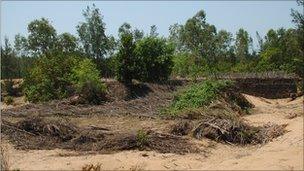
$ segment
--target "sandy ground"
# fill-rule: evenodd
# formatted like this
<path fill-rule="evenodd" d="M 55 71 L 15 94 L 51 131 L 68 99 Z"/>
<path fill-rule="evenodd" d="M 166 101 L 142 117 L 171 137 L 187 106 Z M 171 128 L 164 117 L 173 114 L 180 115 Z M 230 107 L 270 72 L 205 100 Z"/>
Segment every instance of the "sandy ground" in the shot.
<path fill-rule="evenodd" d="M 208 153 L 190 154 L 185 155 L 169 154 L 162 154 L 154 152 L 138 151 L 126 151 L 113 154 L 101 154 L 95 155 L 90 154 L 84 155 L 78 155 L 74 152 L 57 149 L 58 150 L 36 150 L 24 151 L 16 150 L 9 144 L 9 161 L 11 169 L 30 170 L 80 170 L 86 164 L 101 164 L 101 169 L 110 170 L 184 170 L 188 169 L 199 170 L 220 170 L 224 169 L 235 170 L 243 170 L 248 169 L 253 170 L 303 170 L 303 97 L 297 99 L 293 101 L 289 101 L 289 99 L 277 99 L 273 100 L 245 95 L 256 107 L 252 110 L 252 114 L 245 117 L 247 121 L 253 124 L 258 125 L 264 124 L 270 122 L 280 124 L 289 124 L 286 128 L 288 132 L 282 136 L 264 145 L 250 146 L 242 147 L 218 143 L 212 143 L 208 149 Z"/>

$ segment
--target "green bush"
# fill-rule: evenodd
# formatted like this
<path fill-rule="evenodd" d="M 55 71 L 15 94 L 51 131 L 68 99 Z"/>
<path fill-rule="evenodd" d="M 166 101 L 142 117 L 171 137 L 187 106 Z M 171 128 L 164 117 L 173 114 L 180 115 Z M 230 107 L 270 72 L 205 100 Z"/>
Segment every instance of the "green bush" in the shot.
<path fill-rule="evenodd" d="M 142 39 L 136 43 L 135 53 L 136 57 L 136 64 L 140 66 L 136 67 L 139 68 L 139 74 L 137 78 L 138 79 L 142 81 L 160 81 L 167 80 L 169 77 L 172 71 L 173 63 L 172 59 L 174 50 L 174 46 L 166 41 L 165 39 L 156 37 L 154 36 L 149 36 L 151 37 L 146 37 Z"/>
<path fill-rule="evenodd" d="M 198 71 L 198 68 L 195 68 L 194 61 L 194 57 L 190 55 L 192 54 L 186 53 L 178 53 L 180 54 L 176 54 L 173 58 L 173 64 L 174 62 L 172 74 L 175 76 L 186 77 L 191 75 L 192 73 L 192 75 L 197 72 L 194 71 Z"/>
<path fill-rule="evenodd" d="M 58 99 L 65 98 L 73 92 L 71 88 L 72 84 L 71 85 L 70 77 L 72 70 L 73 66 L 75 66 L 80 60 L 78 57 L 70 56 L 58 53 L 60 54 L 53 54 L 46 56 L 39 57 L 32 69 L 31 69 L 29 74 L 25 77 L 23 87 L 24 85 L 24 93 L 27 99 L 32 102 L 47 101 L 54 99 Z"/>
<path fill-rule="evenodd" d="M 169 107 L 168 110 L 169 114 L 174 114 L 172 115 L 178 114 L 178 113 L 188 109 L 197 108 L 208 105 L 209 104 L 214 100 L 215 100 L 218 95 L 220 92 L 220 90 L 232 84 L 232 82 L 228 81 L 218 80 L 220 81 L 214 80 L 207 80 L 200 83 L 197 83 L 190 86 L 181 91 L 177 94 L 175 96 L 173 102 Z"/>
<path fill-rule="evenodd" d="M 89 59 L 85 59 L 80 62 L 74 67 L 73 66 L 71 78 L 73 85 L 75 85 L 77 94 L 87 103 L 96 104 L 98 104 L 105 100 L 105 98 L 106 86 L 101 82 L 99 72 L 97 69 L 96 65 Z"/>
<path fill-rule="evenodd" d="M 136 137 L 136 142 L 138 147 L 142 148 L 143 146 L 148 144 L 149 137 L 148 136 L 146 132 L 142 130 L 138 130 Z"/>
<path fill-rule="evenodd" d="M 174 49 L 173 45 L 168 43 L 165 39 L 152 36 L 146 37 L 139 40 L 135 42 L 133 38 L 132 34 L 126 33 L 122 35 L 120 39 L 121 44 L 117 56 L 117 63 L 116 76 L 119 81 L 126 83 L 131 83 L 131 79 L 136 79 L 142 81 L 160 81 L 167 80 L 171 74 L 173 65 L 172 58 L 173 53 Z"/>

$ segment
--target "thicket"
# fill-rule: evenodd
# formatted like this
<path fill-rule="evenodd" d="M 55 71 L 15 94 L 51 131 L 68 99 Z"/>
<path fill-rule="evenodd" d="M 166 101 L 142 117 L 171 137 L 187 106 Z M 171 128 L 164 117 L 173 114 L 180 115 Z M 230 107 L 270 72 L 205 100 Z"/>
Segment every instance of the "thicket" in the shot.
<path fill-rule="evenodd" d="M 168 42 L 164 38 L 160 38 L 156 36 L 149 36 L 137 38 L 135 31 L 132 31 L 130 26 L 126 29 L 120 32 L 120 44 L 118 50 L 116 65 L 116 77 L 121 81 L 125 83 L 130 84 L 132 79 L 136 79 L 140 81 L 146 81 L 150 82 L 157 81 L 163 81 L 168 79 L 171 73 L 173 64 L 172 59 L 173 54 L 174 50 L 174 46 Z"/>
<path fill-rule="evenodd" d="M 38 59 L 31 71 L 25 78 L 23 86 L 24 86 L 24 93 L 27 99 L 32 102 L 47 101 L 55 99 L 60 99 L 65 98 L 75 93 L 78 94 L 91 103 L 98 103 L 102 100 L 98 97 L 105 92 L 105 88 L 100 79 L 99 72 L 96 68 L 95 64 L 91 60 L 83 58 L 76 56 L 71 56 L 67 54 L 59 53 L 54 53 L 48 55 L 42 56 Z"/>

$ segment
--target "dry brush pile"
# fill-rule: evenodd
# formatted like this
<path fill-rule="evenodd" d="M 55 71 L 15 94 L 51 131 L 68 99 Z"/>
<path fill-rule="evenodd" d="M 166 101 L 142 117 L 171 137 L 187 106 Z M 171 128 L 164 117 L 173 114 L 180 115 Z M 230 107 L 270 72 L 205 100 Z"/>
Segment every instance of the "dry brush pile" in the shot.
<path fill-rule="evenodd" d="M 94 126 L 84 127 L 78 127 L 65 120 L 49 120 L 38 117 L 30 117 L 22 120 L 16 123 L 6 122 L 8 121 L 2 121 L 2 134 L 3 138 L 7 138 L 14 144 L 17 149 L 53 149 L 57 148 L 80 151 L 84 152 L 107 153 L 115 152 L 125 150 L 132 150 L 136 149 L 141 150 L 153 150 L 162 153 L 175 153 L 182 154 L 192 152 L 197 152 L 200 150 L 186 138 L 157 132 L 150 130 L 143 130 L 136 132 L 114 132 L 106 128 Z"/>
<path fill-rule="evenodd" d="M 191 133 L 195 138 L 200 139 L 204 137 L 217 141 L 238 144 L 244 145 L 245 144 L 252 144 L 265 143 L 285 133 L 285 129 L 286 125 L 267 124 L 263 126 L 256 127 L 249 124 L 242 119 L 241 116 L 250 113 L 250 109 L 254 107 L 238 90 L 238 89 L 233 83 L 225 81 L 212 81 L 208 80 L 208 81 L 191 86 L 177 94 L 173 103 L 166 112 L 180 116 L 188 120 L 187 122 L 183 121 L 173 126 L 170 133 L 177 135 L 186 135 Z M 194 119 L 199 121 L 195 125 L 190 121 Z"/>

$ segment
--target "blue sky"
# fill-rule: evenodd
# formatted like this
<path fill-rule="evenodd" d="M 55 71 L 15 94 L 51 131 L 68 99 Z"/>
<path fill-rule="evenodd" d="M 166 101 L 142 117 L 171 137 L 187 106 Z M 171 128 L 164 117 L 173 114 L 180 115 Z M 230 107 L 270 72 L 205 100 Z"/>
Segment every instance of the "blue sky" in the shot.
<path fill-rule="evenodd" d="M 53 1 L 1 1 L 1 40 L 6 36 L 12 41 L 17 33 L 21 33 L 23 35 L 27 35 L 27 24 L 32 20 L 43 17 L 48 18 L 56 29 L 58 33 L 69 32 L 76 35 L 76 25 L 83 20 L 82 11 L 89 5 L 95 4 L 98 8 L 100 8 L 106 24 L 106 33 L 117 36 L 117 31 L 120 25 L 127 21 L 134 27 L 141 29 L 148 33 L 151 25 L 156 25 L 160 35 L 167 36 L 169 32 L 168 27 L 175 23 L 183 24 L 186 20 L 194 15 L 198 11 L 202 9 L 206 12 L 208 22 L 215 25 L 219 29 L 224 29 L 234 33 L 240 28 L 245 28 L 256 41 L 256 32 L 257 30 L 263 37 L 270 28 L 276 29 L 281 27 L 288 28 L 294 27 L 290 13 L 291 8 L 299 10 L 304 10 L 297 6 L 296 1 L 247 1 L 243 2 L 239 1 L 205 1 L 203 2 L 193 1 L 116 1 L 112 2 L 108 1 Z"/>

